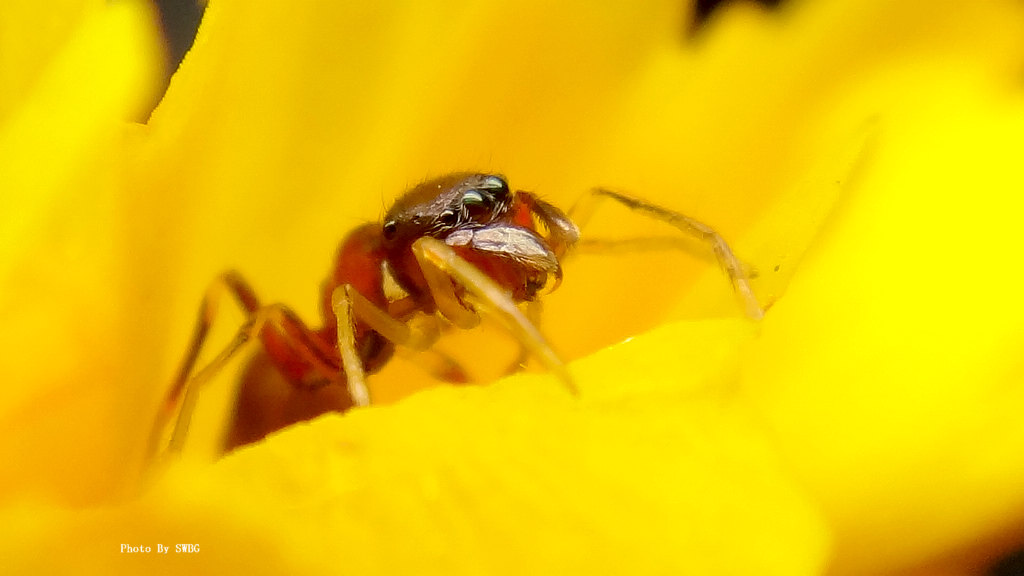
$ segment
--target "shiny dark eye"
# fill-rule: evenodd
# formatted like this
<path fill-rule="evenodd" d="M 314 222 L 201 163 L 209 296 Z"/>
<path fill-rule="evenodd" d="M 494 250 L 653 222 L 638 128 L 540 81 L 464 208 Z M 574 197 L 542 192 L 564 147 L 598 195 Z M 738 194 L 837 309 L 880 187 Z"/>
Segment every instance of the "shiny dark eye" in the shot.
<path fill-rule="evenodd" d="M 464 193 L 462 199 L 462 205 L 471 220 L 479 220 L 486 217 L 493 211 L 495 204 L 495 198 L 487 191 L 483 190 L 471 189 Z"/>
<path fill-rule="evenodd" d="M 475 208 L 486 207 L 492 204 L 493 199 L 491 195 L 476 189 L 472 189 L 465 192 L 462 197 L 462 203 L 464 207 L 471 210 Z"/>
<path fill-rule="evenodd" d="M 500 176 L 489 175 L 482 178 L 480 182 L 473 188 L 465 191 L 461 199 L 463 208 L 474 218 L 478 218 L 492 211 L 507 199 L 508 193 L 507 183 Z"/>
<path fill-rule="evenodd" d="M 383 228 L 383 234 L 385 239 L 393 239 L 397 232 L 397 223 L 392 220 L 384 223 Z"/>
<path fill-rule="evenodd" d="M 480 190 L 489 192 L 493 198 L 499 201 L 503 200 L 509 193 L 508 183 L 501 177 L 496 175 L 487 175 L 477 187 Z"/>

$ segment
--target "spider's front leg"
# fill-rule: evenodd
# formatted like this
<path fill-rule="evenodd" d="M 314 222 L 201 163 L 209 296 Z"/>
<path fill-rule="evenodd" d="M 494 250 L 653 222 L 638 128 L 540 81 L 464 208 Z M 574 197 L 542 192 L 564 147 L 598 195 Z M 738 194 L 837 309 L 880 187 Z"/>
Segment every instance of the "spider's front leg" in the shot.
<path fill-rule="evenodd" d="M 346 384 L 351 398 L 356 406 L 368 406 L 370 402 L 369 390 L 366 383 L 366 371 L 356 343 L 357 322 L 361 322 L 394 344 L 420 351 L 426 350 L 439 338 L 440 330 L 436 322 L 429 322 L 413 327 L 409 324 L 393 317 L 359 292 L 352 284 L 344 284 L 334 289 L 331 295 L 331 305 L 337 320 L 337 344 L 346 378 Z M 445 365 L 444 369 L 452 369 Z"/>
<path fill-rule="evenodd" d="M 726 240 L 712 227 L 696 219 L 686 215 L 625 194 L 602 188 L 596 188 L 572 207 L 570 213 L 575 221 L 581 225 L 592 216 L 601 200 L 610 199 L 619 203 L 630 209 L 669 224 L 685 234 L 698 240 L 708 246 L 729 278 L 735 293 L 747 317 L 753 320 L 760 320 L 764 314 L 764 310 L 752 289 L 748 269 L 734 253 Z"/>

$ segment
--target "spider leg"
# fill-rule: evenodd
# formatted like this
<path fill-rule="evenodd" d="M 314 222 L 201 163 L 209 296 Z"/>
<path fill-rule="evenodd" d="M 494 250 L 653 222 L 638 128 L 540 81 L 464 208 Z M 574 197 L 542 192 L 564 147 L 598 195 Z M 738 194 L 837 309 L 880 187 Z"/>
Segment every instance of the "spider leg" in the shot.
<path fill-rule="evenodd" d="M 366 372 L 356 346 L 356 320 L 361 321 L 385 338 L 397 345 L 422 351 L 428 349 L 438 339 L 440 332 L 436 320 L 423 323 L 414 326 L 395 318 L 364 296 L 352 284 L 345 284 L 334 289 L 331 296 L 332 307 L 337 319 L 337 344 L 346 376 L 347 387 L 356 406 L 366 406 L 370 404 L 369 390 L 366 384 Z"/>
<path fill-rule="evenodd" d="M 518 353 L 515 359 L 510 363 L 505 372 L 507 374 L 513 374 L 523 369 L 529 359 L 530 351 L 528 347 L 520 341 L 518 344 Z M 535 327 L 539 327 L 542 311 L 542 306 L 541 301 L 529 301 L 525 303 L 525 315 L 529 322 Z"/>
<path fill-rule="evenodd" d="M 710 226 L 698 220 L 683 214 L 612 190 L 597 188 L 578 202 L 569 212 L 580 226 L 591 218 L 599 202 L 605 199 L 611 199 L 631 209 L 667 223 L 710 247 L 720 266 L 726 272 L 743 309 L 748 317 L 754 320 L 760 320 L 763 316 L 764 312 L 750 285 L 751 274 L 748 267 L 738 259 L 725 239 Z"/>
<path fill-rule="evenodd" d="M 220 371 L 247 342 L 258 337 L 267 323 L 271 324 L 282 338 L 299 357 L 305 360 L 317 370 L 330 378 L 336 377 L 338 370 L 331 360 L 331 354 L 293 312 L 281 305 L 261 306 L 249 284 L 237 272 L 231 271 L 219 276 L 209 287 L 203 300 L 187 353 L 167 394 L 158 411 L 151 432 L 147 449 L 147 461 L 152 462 L 181 451 L 195 406 L 198 392 L 202 385 Z M 220 299 L 226 292 L 231 295 L 249 317 L 231 342 L 207 365 L 194 374 L 195 367 L 216 315 Z M 170 441 L 163 450 L 159 449 L 168 424 L 174 417 L 177 408 L 177 415 Z"/>
<path fill-rule="evenodd" d="M 252 315 L 261 305 L 250 285 L 241 275 L 234 271 L 228 271 L 217 277 L 208 288 L 204 296 L 186 355 L 167 394 L 161 411 L 172 410 L 187 384 L 212 325 L 219 306 L 220 299 L 225 292 L 229 293 L 247 315 Z"/>
<path fill-rule="evenodd" d="M 475 311 L 467 308 L 459 299 L 454 290 L 453 280 L 466 289 L 480 307 L 497 318 L 512 335 L 550 370 L 559 377 L 570 391 L 576 394 L 577 390 L 566 366 L 550 346 L 536 327 L 519 308 L 508 292 L 483 272 L 459 256 L 450 246 L 439 240 L 424 236 L 413 243 L 413 252 L 423 272 L 437 307 L 441 313 L 459 327 L 473 327 L 480 323 L 480 317 Z"/>
<path fill-rule="evenodd" d="M 328 381 L 336 380 L 341 374 L 337 365 L 323 352 L 323 346 L 301 322 L 291 310 L 279 303 L 258 308 L 239 329 L 231 342 L 222 349 L 214 359 L 187 380 L 177 418 L 168 444 L 164 451 L 164 455 L 180 453 L 185 441 L 200 390 L 211 379 L 222 370 L 235 355 L 249 342 L 259 338 L 269 326 L 287 342 L 292 350 L 303 360 L 307 362 Z M 154 427 L 151 443 L 151 454 L 155 454 L 166 420 Z"/>
<path fill-rule="evenodd" d="M 235 271 L 228 271 L 218 276 L 210 285 L 204 295 L 186 354 L 166 395 L 158 410 L 147 448 L 147 461 L 152 461 L 156 455 L 166 427 L 179 405 L 182 394 L 186 389 L 193 371 L 216 315 L 221 297 L 227 291 L 246 314 L 250 315 L 260 308 L 260 303 L 251 287 L 243 277 Z"/>
<path fill-rule="evenodd" d="M 534 216 L 538 218 L 548 230 L 547 242 L 559 258 L 578 242 L 580 234 L 579 227 L 569 216 L 553 205 L 546 202 L 527 192 L 519 191 L 518 196 L 530 209 Z"/>

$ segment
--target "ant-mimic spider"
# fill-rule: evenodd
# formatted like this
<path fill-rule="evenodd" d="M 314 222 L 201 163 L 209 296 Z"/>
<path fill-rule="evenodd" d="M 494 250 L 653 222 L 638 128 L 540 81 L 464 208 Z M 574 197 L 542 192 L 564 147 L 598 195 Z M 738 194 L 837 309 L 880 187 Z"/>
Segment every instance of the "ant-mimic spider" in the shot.
<path fill-rule="evenodd" d="M 388 362 L 397 346 L 426 351 L 438 339 L 444 321 L 464 330 L 479 325 L 482 313 L 496 318 L 521 345 L 521 357 L 533 356 L 575 393 L 570 372 L 539 331 L 528 306 L 544 288 L 555 289 L 562 278 L 561 260 L 579 242 L 579 227 L 569 215 L 531 193 L 511 190 L 503 176 L 480 173 L 454 173 L 420 183 L 398 199 L 380 222 L 357 227 L 342 242 L 332 272 L 322 285 L 321 327 L 310 328 L 284 304 L 262 304 L 248 283 L 236 272 L 221 274 L 205 295 L 188 352 L 159 411 L 151 440 L 150 453 L 154 456 L 176 409 L 179 415 L 166 451 L 172 453 L 181 450 L 199 389 L 249 341 L 258 339 L 263 348 L 245 373 L 235 404 L 235 415 L 226 440 L 226 450 L 255 441 L 276 430 L 330 411 L 341 411 L 371 403 L 365 379 Z M 714 229 L 688 216 L 607 189 L 596 189 L 584 199 L 586 213 L 595 201 L 609 199 L 665 222 L 708 244 L 730 279 L 748 317 L 759 319 L 763 311 L 750 287 L 747 273 L 724 239 Z M 218 301 L 224 293 L 231 295 L 248 317 L 234 339 L 202 371 L 193 372 L 214 318 Z M 457 362 L 439 354 L 434 371 L 440 379 L 457 382 L 467 379 Z M 272 367 L 287 381 L 287 388 L 270 390 L 268 371 Z M 399 295 L 389 293 L 388 282 L 402 289 Z"/>

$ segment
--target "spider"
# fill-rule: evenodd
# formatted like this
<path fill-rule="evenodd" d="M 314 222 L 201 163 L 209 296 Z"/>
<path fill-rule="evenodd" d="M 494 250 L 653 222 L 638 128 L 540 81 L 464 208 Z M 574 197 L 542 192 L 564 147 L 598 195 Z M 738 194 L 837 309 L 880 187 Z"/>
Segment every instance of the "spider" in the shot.
<path fill-rule="evenodd" d="M 562 280 L 561 260 L 580 240 L 579 228 L 566 213 L 529 192 L 512 190 L 503 176 L 484 173 L 453 173 L 423 182 L 401 195 L 379 223 L 366 224 L 353 230 L 341 243 L 333 269 L 322 285 L 321 326 L 312 329 L 283 304 L 262 304 L 247 281 L 234 270 L 220 275 L 206 293 L 186 356 L 159 411 L 150 444 L 152 456 L 177 408 L 178 416 L 166 453 L 178 452 L 182 447 L 198 390 L 250 340 L 258 340 L 263 347 L 244 373 L 226 443 L 226 450 L 259 440 L 271 432 L 330 411 L 341 411 L 371 403 L 365 378 L 389 362 L 397 346 L 426 351 L 437 340 L 444 321 L 464 330 L 479 325 L 482 313 L 496 318 L 521 344 L 521 356 L 532 355 L 575 393 L 568 369 L 521 306 L 534 301 L 545 288 L 553 290 Z M 750 287 L 747 273 L 724 239 L 714 229 L 690 217 L 611 190 L 597 188 L 585 200 L 586 204 L 606 198 L 668 223 L 708 244 L 730 279 L 748 316 L 758 320 L 763 312 Z M 234 339 L 202 371 L 194 371 L 222 295 L 229 294 L 248 316 Z M 442 379 L 458 382 L 467 378 L 456 362 L 438 355 L 433 371 Z M 386 289 L 389 282 L 401 288 L 397 296 Z M 275 380 L 269 376 L 271 369 L 284 376 Z"/>

